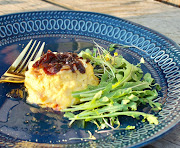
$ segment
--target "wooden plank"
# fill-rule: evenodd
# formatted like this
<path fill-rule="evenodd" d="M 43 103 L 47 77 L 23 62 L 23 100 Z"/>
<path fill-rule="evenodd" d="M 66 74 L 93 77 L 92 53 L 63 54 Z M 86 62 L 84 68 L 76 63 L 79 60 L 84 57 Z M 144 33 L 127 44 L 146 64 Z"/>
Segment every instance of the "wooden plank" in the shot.
<path fill-rule="evenodd" d="M 65 10 L 64 8 L 57 6 L 51 4 L 40 0 L 0 0 L 0 15 L 8 14 L 12 13 L 25 12 L 30 11 L 34 11 L 51 10 Z"/>
<path fill-rule="evenodd" d="M 120 17 L 125 17 L 138 16 L 150 14 L 165 12 L 169 7 L 160 3 L 156 1 L 150 0 L 123 0 L 125 1 L 119 0 L 65 0 L 45 0 L 48 2 L 58 5 L 67 9 L 73 10 L 86 11 L 90 11 L 108 14 Z"/>

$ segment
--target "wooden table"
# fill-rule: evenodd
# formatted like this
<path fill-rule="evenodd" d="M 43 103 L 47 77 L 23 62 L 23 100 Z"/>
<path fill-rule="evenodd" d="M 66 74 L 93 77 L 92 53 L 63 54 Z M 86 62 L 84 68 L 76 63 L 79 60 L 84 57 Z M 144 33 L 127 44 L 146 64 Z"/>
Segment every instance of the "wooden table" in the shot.
<path fill-rule="evenodd" d="M 0 15 L 8 14 L 12 13 L 29 11 L 52 10 L 76 10 L 91 11 L 103 13 L 108 14 L 126 19 L 140 24 L 155 30 L 161 33 L 170 38 L 180 45 L 180 8 L 169 5 L 152 0 L 123 0 L 125 1 L 119 0 L 0 0 Z M 176 126 L 173 130 L 168 133 L 161 138 L 143 148 L 180 148 L 180 126 Z"/>

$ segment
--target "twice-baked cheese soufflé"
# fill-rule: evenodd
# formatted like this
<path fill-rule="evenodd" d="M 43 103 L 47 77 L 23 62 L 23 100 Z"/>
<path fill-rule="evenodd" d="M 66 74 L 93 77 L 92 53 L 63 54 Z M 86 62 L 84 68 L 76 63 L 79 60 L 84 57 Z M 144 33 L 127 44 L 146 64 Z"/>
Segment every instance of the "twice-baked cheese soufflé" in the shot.
<path fill-rule="evenodd" d="M 98 85 L 99 81 L 97 77 L 94 75 L 93 66 L 88 62 L 90 61 L 85 60 L 80 57 L 75 53 L 65 52 L 67 53 L 56 53 L 49 51 L 42 56 L 39 60 L 30 62 L 28 70 L 25 74 L 25 86 L 28 92 L 27 102 L 31 104 L 37 104 L 44 108 L 48 107 L 53 109 L 59 111 L 79 102 L 78 98 L 73 98 L 71 94 L 73 91 L 77 91 L 81 90 L 86 89 L 88 85 Z"/>

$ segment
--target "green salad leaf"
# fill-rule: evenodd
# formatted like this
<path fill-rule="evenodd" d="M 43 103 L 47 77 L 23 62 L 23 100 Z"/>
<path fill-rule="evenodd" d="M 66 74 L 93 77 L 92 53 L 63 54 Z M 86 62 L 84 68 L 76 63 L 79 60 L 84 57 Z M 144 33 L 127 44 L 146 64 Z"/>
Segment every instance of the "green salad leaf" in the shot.
<path fill-rule="evenodd" d="M 99 77 L 100 81 L 99 86 L 90 86 L 85 90 L 73 92 L 72 96 L 79 99 L 80 103 L 69 108 L 63 110 L 61 111 L 65 112 L 64 116 L 71 120 L 70 125 L 77 120 L 83 120 L 85 122 L 91 122 L 95 124 L 99 129 L 119 127 L 120 125 L 119 116 L 129 116 L 138 119 L 143 116 L 143 121 L 147 120 L 151 124 L 158 124 L 158 119 L 153 115 L 138 111 L 138 107 L 140 104 L 149 105 L 153 110 L 157 111 L 161 110 L 161 103 L 152 101 L 158 97 L 158 90 L 160 90 L 160 86 L 158 84 L 154 83 L 154 79 L 152 78 L 150 73 L 143 74 L 141 67 L 141 63 L 145 63 L 143 57 L 138 65 L 134 65 L 130 63 L 120 55 L 116 52 L 114 52 L 114 55 L 111 55 L 110 51 L 115 51 L 115 49 L 118 45 L 114 44 L 110 45 L 109 49 L 105 49 L 97 44 L 93 51 L 87 49 L 79 53 L 79 56 L 85 59 L 90 59 L 92 64 L 94 68 L 95 75 Z M 134 126 L 129 126 L 125 129 L 134 129 Z"/>

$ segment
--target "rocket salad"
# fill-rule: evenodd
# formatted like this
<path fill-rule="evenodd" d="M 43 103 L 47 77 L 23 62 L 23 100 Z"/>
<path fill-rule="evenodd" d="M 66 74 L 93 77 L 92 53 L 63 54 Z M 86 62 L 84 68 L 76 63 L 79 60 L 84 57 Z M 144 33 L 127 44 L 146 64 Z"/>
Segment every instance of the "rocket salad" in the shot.
<path fill-rule="evenodd" d="M 117 129 L 120 125 L 119 116 L 129 116 L 137 119 L 141 116 L 151 124 L 158 124 L 158 120 L 154 115 L 141 112 L 137 111 L 139 104 L 149 105 L 152 109 L 156 111 L 161 110 L 161 104 L 157 102 L 152 101 L 158 97 L 158 90 L 160 90 L 160 86 L 154 82 L 154 80 L 149 73 L 143 74 L 141 67 L 141 65 L 144 61 L 143 57 L 139 64 L 135 65 L 131 64 L 115 51 L 115 47 L 120 45 L 111 44 L 107 50 L 97 44 L 93 51 L 87 49 L 79 53 L 79 56 L 85 59 L 89 59 L 94 67 L 95 76 L 96 75 L 100 78 L 100 82 L 98 86 L 90 86 L 85 90 L 73 92 L 72 96 L 79 99 L 80 103 L 76 105 L 71 106 L 71 108 L 64 109 L 63 112 L 65 112 L 64 116 L 68 118 L 70 121 L 69 125 L 71 125 L 74 121 L 79 120 L 86 122 L 91 122 L 97 125 L 98 129 L 110 128 L 114 129 L 116 127 Z M 126 129 L 133 129 L 135 126 L 130 126 Z M 111 55 L 111 52 L 114 52 L 114 55 Z"/>

